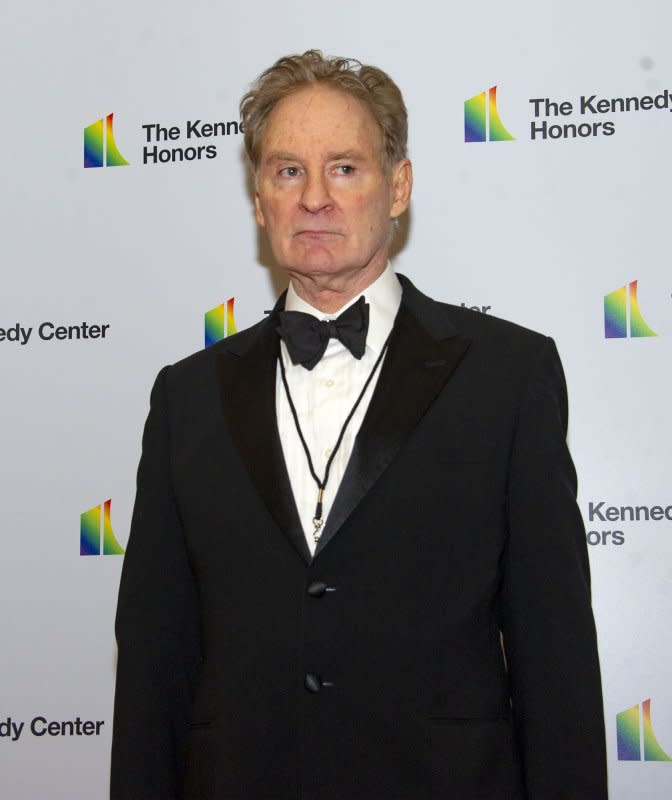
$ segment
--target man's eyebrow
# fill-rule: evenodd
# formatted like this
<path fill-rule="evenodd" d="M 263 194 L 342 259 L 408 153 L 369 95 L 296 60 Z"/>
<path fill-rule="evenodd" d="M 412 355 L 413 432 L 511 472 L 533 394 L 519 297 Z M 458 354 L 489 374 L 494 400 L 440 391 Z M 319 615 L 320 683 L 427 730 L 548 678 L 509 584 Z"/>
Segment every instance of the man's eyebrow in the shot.
<path fill-rule="evenodd" d="M 361 153 L 355 150 L 348 150 L 344 151 L 339 151 L 328 153 L 327 160 L 331 161 L 340 160 L 361 160 L 365 157 Z"/>
<path fill-rule="evenodd" d="M 326 161 L 349 160 L 363 160 L 364 156 L 359 152 L 353 149 L 342 151 L 333 151 L 326 154 Z M 301 159 L 295 154 L 288 151 L 272 151 L 265 157 L 264 161 L 268 163 L 278 161 L 300 161 Z"/>
<path fill-rule="evenodd" d="M 295 161 L 299 160 L 297 156 L 289 152 L 281 151 L 275 151 L 268 154 L 265 161 L 269 162 L 274 161 Z"/>

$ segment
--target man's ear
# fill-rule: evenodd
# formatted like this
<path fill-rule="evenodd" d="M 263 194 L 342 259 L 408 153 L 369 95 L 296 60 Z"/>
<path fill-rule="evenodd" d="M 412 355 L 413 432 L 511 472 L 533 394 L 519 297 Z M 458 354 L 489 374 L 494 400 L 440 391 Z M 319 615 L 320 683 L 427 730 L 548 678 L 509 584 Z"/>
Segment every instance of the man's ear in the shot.
<path fill-rule="evenodd" d="M 254 202 L 255 204 L 255 217 L 257 222 L 261 227 L 265 227 L 265 219 L 261 207 L 258 191 L 255 190 Z M 255 182 L 255 187 L 257 178 L 255 174 L 254 178 Z"/>
<path fill-rule="evenodd" d="M 391 176 L 391 183 L 393 191 L 393 201 L 390 213 L 390 218 L 396 218 L 402 215 L 409 206 L 413 182 L 412 165 L 409 159 L 403 159 L 392 167 Z"/>

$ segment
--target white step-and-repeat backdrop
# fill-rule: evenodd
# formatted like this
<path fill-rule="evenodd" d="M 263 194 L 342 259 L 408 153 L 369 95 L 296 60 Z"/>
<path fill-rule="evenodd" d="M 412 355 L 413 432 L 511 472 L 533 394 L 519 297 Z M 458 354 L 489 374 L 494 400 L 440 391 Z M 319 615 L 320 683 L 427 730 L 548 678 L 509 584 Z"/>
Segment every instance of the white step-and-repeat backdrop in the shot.
<path fill-rule="evenodd" d="M 612 798 L 623 800 L 672 797 L 672 645 L 669 629 L 672 594 L 671 388 L 672 318 L 669 187 L 672 132 L 672 8 L 662 0 L 601 0 L 550 4 L 527 0 L 453 5 L 395 0 L 322 4 L 304 0 L 225 2 L 27 0 L 5 6 L 0 33 L 2 96 L 0 355 L 0 461 L 2 496 L 0 507 L 0 795 L 8 800 L 103 800 L 107 795 L 115 655 L 113 624 L 118 580 L 128 534 L 141 432 L 153 378 L 160 367 L 257 320 L 283 287 L 254 224 L 236 104 L 252 79 L 280 55 L 315 47 L 382 66 L 399 82 L 407 101 L 417 189 L 396 263 L 426 293 L 554 335 L 565 364 L 571 399 L 570 439 L 580 478 L 580 502 L 588 535 L 603 672 Z"/>

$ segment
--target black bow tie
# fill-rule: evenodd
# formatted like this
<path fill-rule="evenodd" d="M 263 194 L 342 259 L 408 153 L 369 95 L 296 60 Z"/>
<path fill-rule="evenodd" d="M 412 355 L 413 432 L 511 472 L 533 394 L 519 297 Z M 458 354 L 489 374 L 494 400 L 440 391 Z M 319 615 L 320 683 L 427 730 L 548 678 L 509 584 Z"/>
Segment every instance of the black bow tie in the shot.
<path fill-rule="evenodd" d="M 365 351 L 367 333 L 369 321 L 369 307 L 363 296 L 336 319 L 322 321 L 309 314 L 295 311 L 281 311 L 276 313 L 280 322 L 276 330 L 285 343 L 293 364 L 300 364 L 309 370 L 313 369 L 323 356 L 330 338 L 337 338 L 357 359 L 361 359 Z"/>

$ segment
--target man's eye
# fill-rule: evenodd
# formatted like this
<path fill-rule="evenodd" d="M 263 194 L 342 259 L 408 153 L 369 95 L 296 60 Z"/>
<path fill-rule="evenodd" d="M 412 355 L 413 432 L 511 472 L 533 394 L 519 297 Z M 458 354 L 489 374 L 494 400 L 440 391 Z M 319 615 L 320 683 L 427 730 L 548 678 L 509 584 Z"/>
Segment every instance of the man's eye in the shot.
<path fill-rule="evenodd" d="M 336 168 L 336 172 L 340 175 L 349 175 L 354 173 L 355 169 L 353 166 L 345 164 L 346 165 L 338 165 Z"/>
<path fill-rule="evenodd" d="M 299 172 L 299 168 L 294 166 L 284 167 L 281 171 L 280 169 L 280 174 L 289 177 L 294 177 L 298 176 Z"/>

